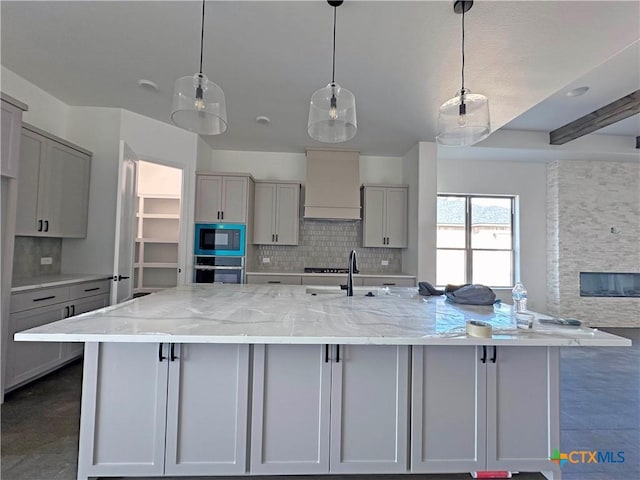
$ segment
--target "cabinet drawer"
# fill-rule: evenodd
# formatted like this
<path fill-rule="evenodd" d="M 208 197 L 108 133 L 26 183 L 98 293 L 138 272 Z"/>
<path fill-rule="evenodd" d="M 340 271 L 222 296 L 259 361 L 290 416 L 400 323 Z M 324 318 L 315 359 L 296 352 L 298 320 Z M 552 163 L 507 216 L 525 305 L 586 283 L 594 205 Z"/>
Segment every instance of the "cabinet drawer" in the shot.
<path fill-rule="evenodd" d="M 111 280 L 99 280 L 95 281 L 89 282 L 73 285 L 69 287 L 70 295 L 71 299 L 81 298 L 91 296 L 102 294 L 108 294 L 110 290 L 110 284 Z"/>
<path fill-rule="evenodd" d="M 363 278 L 363 286 L 386 286 L 409 287 L 415 287 L 415 278 L 397 277 L 376 277 L 372 278 Z"/>
<path fill-rule="evenodd" d="M 320 275 L 306 276 L 302 276 L 302 285 L 312 285 L 335 286 L 346 285 L 347 281 L 348 275 L 345 274 L 341 275 L 336 275 L 318 274 Z M 353 281 L 353 286 L 362 286 L 362 279 L 354 276 Z"/>
<path fill-rule="evenodd" d="M 301 275 L 247 275 L 247 283 L 252 284 L 273 284 L 296 285 L 301 285 Z"/>
<path fill-rule="evenodd" d="M 69 287 L 65 286 L 66 287 L 56 287 L 24 292 L 15 293 L 11 295 L 10 311 L 11 313 L 54 304 L 66 301 L 69 299 Z"/>

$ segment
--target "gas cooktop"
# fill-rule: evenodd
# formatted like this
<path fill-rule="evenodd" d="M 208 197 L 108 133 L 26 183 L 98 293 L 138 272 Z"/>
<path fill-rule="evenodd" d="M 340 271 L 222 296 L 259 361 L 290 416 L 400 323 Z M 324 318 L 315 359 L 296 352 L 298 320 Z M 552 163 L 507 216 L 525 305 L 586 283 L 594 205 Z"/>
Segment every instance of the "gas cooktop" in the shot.
<path fill-rule="evenodd" d="M 304 269 L 304 273 L 330 273 L 345 274 L 349 273 L 347 268 L 324 268 L 316 267 L 305 267 Z"/>

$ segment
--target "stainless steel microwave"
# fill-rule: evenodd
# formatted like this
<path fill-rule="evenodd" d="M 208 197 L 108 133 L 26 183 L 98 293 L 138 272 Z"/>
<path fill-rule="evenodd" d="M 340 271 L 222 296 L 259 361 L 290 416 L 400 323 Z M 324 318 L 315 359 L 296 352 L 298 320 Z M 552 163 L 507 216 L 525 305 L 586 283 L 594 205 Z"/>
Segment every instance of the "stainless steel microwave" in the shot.
<path fill-rule="evenodd" d="M 246 226 L 243 224 L 212 224 L 196 223 L 195 228 L 195 242 L 194 255 L 233 256 L 244 256 L 245 250 Z"/>

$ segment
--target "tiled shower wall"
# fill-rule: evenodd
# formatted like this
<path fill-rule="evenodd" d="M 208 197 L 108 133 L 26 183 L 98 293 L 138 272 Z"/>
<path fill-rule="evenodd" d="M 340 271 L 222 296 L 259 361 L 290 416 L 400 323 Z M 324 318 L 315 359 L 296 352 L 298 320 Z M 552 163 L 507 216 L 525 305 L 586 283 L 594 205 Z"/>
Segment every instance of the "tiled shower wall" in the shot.
<path fill-rule="evenodd" d="M 13 270 L 13 278 L 35 277 L 40 275 L 59 274 L 61 269 L 62 238 L 44 238 L 36 237 L 16 236 L 15 240 Z M 52 257 L 52 265 L 41 265 L 40 262 L 41 257 Z"/>
<path fill-rule="evenodd" d="M 336 268 L 347 268 L 349 252 L 353 249 L 357 251 L 358 267 L 361 273 L 367 274 L 388 273 L 401 273 L 401 249 L 381 248 L 362 248 L 362 221 L 343 222 L 300 220 L 299 245 L 295 246 L 263 245 L 256 245 L 253 271 L 261 272 L 289 272 L 302 273 L 305 267 Z M 261 262 L 264 257 L 270 258 L 270 263 Z M 381 265 L 383 260 L 388 261 L 388 266 Z"/>
<path fill-rule="evenodd" d="M 640 272 L 640 164 L 634 163 L 596 161 L 562 161 L 550 162 L 547 169 L 547 214 L 548 310 L 555 315 L 577 318 L 592 326 L 640 327 L 640 298 L 625 298 L 579 297 L 579 272 Z"/>

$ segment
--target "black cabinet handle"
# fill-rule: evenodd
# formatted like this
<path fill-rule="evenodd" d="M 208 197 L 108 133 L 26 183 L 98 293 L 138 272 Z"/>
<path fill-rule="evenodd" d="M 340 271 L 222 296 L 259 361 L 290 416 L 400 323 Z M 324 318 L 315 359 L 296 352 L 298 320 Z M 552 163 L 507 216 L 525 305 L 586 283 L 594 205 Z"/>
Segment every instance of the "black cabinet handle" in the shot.
<path fill-rule="evenodd" d="M 69 306 L 67 306 L 66 305 L 65 310 L 64 318 L 68 318 L 70 316 L 69 313 Z"/>
<path fill-rule="evenodd" d="M 74 316 L 75 314 L 75 305 L 71 305 L 71 316 Z"/>
<path fill-rule="evenodd" d="M 486 346 L 483 346 L 483 354 L 481 358 L 481 363 L 486 363 L 487 353 L 487 351 Z"/>
<path fill-rule="evenodd" d="M 268 281 L 268 284 L 279 284 L 282 282 L 280 281 Z"/>
<path fill-rule="evenodd" d="M 118 279 L 116 280 L 120 281 L 125 279 L 129 279 L 131 277 L 127 276 L 118 275 Z"/>
<path fill-rule="evenodd" d="M 275 234 L 272 234 L 272 242 L 275 242 Z"/>
<path fill-rule="evenodd" d="M 40 232 L 44 230 L 42 230 L 43 226 L 43 222 L 42 220 L 38 220 L 38 227 L 37 231 Z"/>
<path fill-rule="evenodd" d="M 170 361 L 174 361 L 178 358 L 175 354 L 174 349 L 174 345 L 175 344 L 171 343 L 170 348 Z"/>
<path fill-rule="evenodd" d="M 93 287 L 95 288 L 84 289 L 84 292 L 88 292 L 95 291 L 100 289 L 100 287 Z"/>
<path fill-rule="evenodd" d="M 224 217 L 224 211 L 221 211 L 221 218 L 223 221 Z"/>
<path fill-rule="evenodd" d="M 336 363 L 340 363 L 340 345 L 336 345 Z"/>
<path fill-rule="evenodd" d="M 278 234 L 276 233 L 275 236 L 275 240 L 277 244 L 278 241 Z"/>
<path fill-rule="evenodd" d="M 159 345 L 158 356 L 159 362 L 162 362 L 167 357 L 163 356 L 163 345 L 161 342 Z"/>
<path fill-rule="evenodd" d="M 220 217 L 220 211 L 217 211 L 217 218 L 219 221 Z"/>
<path fill-rule="evenodd" d="M 383 286 L 394 286 L 397 284 L 395 283 L 383 283 Z"/>
<path fill-rule="evenodd" d="M 44 231 L 47 232 L 48 232 L 49 225 L 49 221 L 47 220 L 44 221 L 45 226 Z"/>
<path fill-rule="evenodd" d="M 43 297 L 35 299 L 32 300 L 35 302 L 43 301 L 45 300 L 54 299 L 55 297 L 55 295 L 50 295 L 52 296 Z"/>
<path fill-rule="evenodd" d="M 490 360 L 491 362 L 495 364 L 497 359 L 497 347 L 495 346 L 493 346 L 493 354 Z"/>
<path fill-rule="evenodd" d="M 325 344 L 325 363 L 328 363 L 329 359 L 329 344 Z"/>

